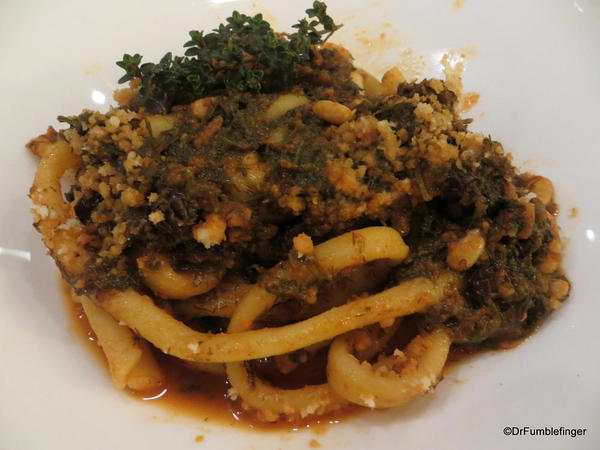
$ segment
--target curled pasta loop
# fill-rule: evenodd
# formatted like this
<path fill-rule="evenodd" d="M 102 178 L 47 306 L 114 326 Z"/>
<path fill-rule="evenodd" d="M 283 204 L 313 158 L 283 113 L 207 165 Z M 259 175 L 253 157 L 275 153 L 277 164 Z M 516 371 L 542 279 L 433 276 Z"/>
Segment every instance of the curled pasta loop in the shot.
<path fill-rule="evenodd" d="M 331 387 L 329 383 L 318 385 L 308 385 L 298 389 L 283 389 L 275 387 L 255 376 L 251 376 L 243 363 L 226 363 L 227 375 L 232 387 L 230 391 L 234 398 L 238 397 L 242 399 L 242 405 L 247 409 L 254 409 L 262 420 L 269 421 L 274 421 L 283 416 L 289 421 L 304 418 L 310 415 L 320 415 L 330 413 L 339 410 L 348 404 L 347 400 L 337 394 Z M 377 354 L 397 329 L 397 322 L 383 331 L 377 342 L 368 349 L 369 354 Z M 233 324 L 229 331 L 237 330 L 239 326 L 241 332 L 245 321 Z"/>
<path fill-rule="evenodd" d="M 275 387 L 255 376 L 251 377 L 243 362 L 233 362 L 226 364 L 227 375 L 232 387 L 229 392 L 230 397 L 235 399 L 239 396 L 242 400 L 245 408 L 254 408 L 258 413 L 260 418 L 266 421 L 276 421 L 282 414 L 289 420 L 306 417 L 313 414 L 324 414 L 341 408 L 348 403 L 333 392 L 328 384 L 316 385 L 308 385 L 298 389 L 281 389 Z M 235 333 L 243 332 L 250 329 L 255 319 L 274 304 L 276 297 L 258 286 L 254 286 L 239 304 L 229 324 L 228 333 Z"/>
<path fill-rule="evenodd" d="M 239 396 L 242 400 L 245 409 L 251 408 L 257 411 L 258 417 L 262 420 L 272 422 L 277 420 L 282 416 L 291 421 L 309 416 L 326 414 L 340 409 L 349 403 L 333 391 L 328 383 L 317 385 L 308 385 L 298 389 L 283 389 L 274 387 L 257 377 L 250 377 L 243 363 L 228 363 L 226 369 L 228 378 L 232 386 L 229 392 L 230 398 L 235 399 Z"/>
<path fill-rule="evenodd" d="M 221 269 L 207 270 L 199 274 L 186 273 L 176 272 L 166 259 L 161 255 L 146 255 L 137 259 L 138 268 L 147 286 L 157 295 L 162 298 L 171 299 L 185 299 L 208 292 L 217 286 L 221 280 L 225 271 Z M 156 268 L 151 268 L 151 261 L 158 264 Z"/>
<path fill-rule="evenodd" d="M 55 134 L 50 132 L 31 141 L 28 145 L 32 152 L 40 157 L 33 185 L 30 190 L 30 197 L 33 203 L 34 224 L 41 234 L 45 244 L 62 267 L 69 274 L 76 275 L 83 271 L 90 254 L 83 247 L 91 239 L 85 232 L 82 224 L 76 219 L 70 205 L 63 199 L 61 187 L 61 179 L 67 170 L 77 168 L 80 164 L 80 159 L 67 142 Z"/>
<path fill-rule="evenodd" d="M 330 347 L 327 371 L 329 383 L 334 391 L 349 402 L 372 408 L 387 408 L 401 405 L 430 390 L 442 379 L 442 371 L 448 355 L 451 339 L 445 330 L 439 329 L 430 333 L 417 336 L 408 345 L 405 352 L 396 353 L 378 364 L 372 365 L 366 361 L 361 362 L 353 355 L 350 337 L 346 335 L 337 337 Z M 401 364 L 400 372 L 396 372 L 392 367 L 397 363 Z"/>

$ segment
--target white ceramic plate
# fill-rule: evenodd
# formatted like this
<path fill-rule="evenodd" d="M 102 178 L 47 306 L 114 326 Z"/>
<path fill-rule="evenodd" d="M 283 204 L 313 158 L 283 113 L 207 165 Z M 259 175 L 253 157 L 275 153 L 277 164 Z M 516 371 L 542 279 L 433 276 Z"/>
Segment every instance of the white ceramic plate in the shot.
<path fill-rule="evenodd" d="M 43 132 L 58 114 L 75 114 L 83 108 L 106 108 L 121 71 L 113 64 L 125 51 L 138 51 L 152 60 L 182 45 L 190 29 L 213 28 L 235 8 L 245 12 L 261 11 L 282 31 L 302 15 L 309 1 L 276 1 L 180 0 L 176 2 L 104 0 L 100 2 L 3 0 L 0 4 L 0 124 L 3 145 L 0 151 L 0 356 L 0 449 L 118 449 L 273 448 L 306 448 L 314 437 L 326 448 L 546 448 L 600 448 L 599 317 L 600 210 L 598 204 L 600 157 L 600 82 L 600 4 L 592 0 L 467 0 L 456 11 L 451 0 L 330 1 L 330 12 L 347 25 L 333 39 L 352 49 L 359 64 L 376 73 L 395 63 L 440 77 L 439 57 L 450 49 L 465 49 L 471 55 L 464 78 L 466 89 L 480 93 L 482 99 L 470 113 L 476 120 L 472 127 L 489 133 L 517 156 L 516 161 L 555 180 L 562 211 L 561 222 L 567 241 L 566 268 L 574 286 L 571 298 L 539 331 L 518 348 L 507 352 L 489 353 L 461 366 L 430 395 L 403 409 L 364 415 L 316 437 L 312 432 L 261 434 L 197 422 L 133 400 L 112 387 L 110 380 L 69 329 L 59 297 L 54 267 L 31 224 L 27 195 L 36 162 L 23 148 L 28 139 Z M 588 428 L 584 437 L 507 437 L 502 433 L 505 426 Z M 577 218 L 567 218 L 571 208 L 578 208 Z M 193 441 L 196 435 L 205 435 L 203 444 Z"/>

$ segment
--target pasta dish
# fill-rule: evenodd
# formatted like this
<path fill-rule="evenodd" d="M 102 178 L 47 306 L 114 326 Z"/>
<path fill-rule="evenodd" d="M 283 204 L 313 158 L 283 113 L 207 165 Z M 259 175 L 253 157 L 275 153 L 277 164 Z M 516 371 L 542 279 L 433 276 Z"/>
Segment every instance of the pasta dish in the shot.
<path fill-rule="evenodd" d="M 462 90 L 459 78 L 408 80 L 394 67 L 380 79 L 355 66 L 348 50 L 327 40 L 338 28 L 322 3 L 316 1 L 289 34 L 275 33 L 261 15 L 250 17 L 236 12 L 212 33 L 192 31 L 183 56 L 166 55 L 157 63 L 142 63 L 141 55 L 125 55 L 120 63 L 128 86 L 114 92 L 118 105 L 104 112 L 86 110 L 75 116 L 59 116 L 63 130 L 50 129 L 27 145 L 40 160 L 31 192 L 35 227 L 84 311 L 107 360 L 115 386 L 148 393 L 162 386 L 165 374 L 156 360 L 157 351 L 181 360 L 194 371 L 220 374 L 228 379 L 228 398 L 266 422 L 288 421 L 335 412 L 353 404 L 371 408 L 394 408 L 432 390 L 440 380 L 451 348 L 494 348 L 526 336 L 568 297 L 570 285 L 561 268 L 562 250 L 552 183 L 547 178 L 517 171 L 499 141 L 467 129 L 471 121 L 459 115 Z M 272 376 L 302 378 L 308 367 L 319 374 L 297 388 L 282 387 Z"/>

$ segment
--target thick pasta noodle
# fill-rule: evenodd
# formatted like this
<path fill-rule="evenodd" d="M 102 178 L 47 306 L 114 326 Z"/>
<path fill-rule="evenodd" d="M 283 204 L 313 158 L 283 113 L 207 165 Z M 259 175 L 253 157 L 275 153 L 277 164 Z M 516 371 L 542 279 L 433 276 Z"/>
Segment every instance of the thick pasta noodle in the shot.
<path fill-rule="evenodd" d="M 354 403 L 373 408 L 384 408 L 402 405 L 416 396 L 427 392 L 434 387 L 441 378 L 443 369 L 448 355 L 450 344 L 450 338 L 446 330 L 437 330 L 422 336 L 415 337 L 407 347 L 406 353 L 401 352 L 389 358 L 400 361 L 402 368 L 398 373 L 390 368 L 390 364 L 381 364 L 375 368 L 367 362 L 362 364 L 353 356 L 351 347 L 346 336 L 336 339 L 331 346 L 328 365 L 328 377 L 334 389 L 344 398 Z"/>
<path fill-rule="evenodd" d="M 183 361 L 191 370 L 227 377 L 229 398 L 264 422 L 293 421 L 343 410 L 352 404 L 370 408 L 393 408 L 431 391 L 441 379 L 447 358 L 454 348 L 493 347 L 525 337 L 568 296 L 570 285 L 561 268 L 562 250 L 552 183 L 546 178 L 516 171 L 499 143 L 467 129 L 469 121 L 459 117 L 460 81 L 449 73 L 450 80 L 408 80 L 394 67 L 380 79 L 354 66 L 348 50 L 315 37 L 337 30 L 319 1 L 308 12 L 322 30 L 306 36 L 275 34 L 261 17 L 236 16 L 250 27 L 229 30 L 242 47 L 250 30 L 263 30 L 265 42 L 273 40 L 296 62 L 273 66 L 251 47 L 244 47 L 243 71 L 231 72 L 231 61 L 189 57 L 140 69 L 138 54 L 119 63 L 127 71 L 131 86 L 114 93 L 119 105 L 104 113 L 85 111 L 77 116 L 59 118 L 69 126 L 59 132 L 51 128 L 27 146 L 40 159 L 30 195 L 35 226 L 82 307 L 105 355 L 116 387 L 145 392 L 161 389 L 167 377 L 155 358 L 158 351 Z M 194 76 L 177 78 L 192 67 L 204 75 L 204 85 L 189 85 Z M 221 40 L 209 38 L 191 52 L 199 55 Z M 169 85 L 156 73 L 169 73 Z M 287 378 L 303 381 L 285 384 Z"/>
<path fill-rule="evenodd" d="M 141 274 L 144 279 L 147 286 L 157 295 L 163 298 L 176 299 L 186 299 L 212 290 L 218 285 L 223 275 L 222 271 L 208 271 L 199 276 L 179 273 L 173 270 L 169 263 L 159 256 L 153 255 L 149 255 L 138 258 L 137 264 Z M 148 267 L 153 264 L 156 266 Z"/>

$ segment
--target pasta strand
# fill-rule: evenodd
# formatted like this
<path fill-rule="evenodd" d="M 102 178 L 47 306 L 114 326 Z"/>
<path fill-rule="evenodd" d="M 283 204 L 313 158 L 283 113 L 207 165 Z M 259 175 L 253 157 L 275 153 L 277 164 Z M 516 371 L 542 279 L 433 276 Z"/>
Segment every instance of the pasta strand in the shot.
<path fill-rule="evenodd" d="M 104 308 L 118 320 L 123 322 L 165 353 L 187 360 L 206 362 L 235 362 L 287 353 L 365 326 L 387 319 L 421 312 L 439 301 L 450 283 L 440 282 L 436 283 L 424 278 L 416 278 L 377 294 L 356 300 L 342 306 L 333 308 L 321 314 L 301 322 L 276 328 L 266 328 L 238 333 L 211 334 L 198 332 L 178 321 L 161 308 L 157 307 L 149 297 L 142 295 L 131 289 L 115 293 L 106 297 L 103 302 Z"/>

